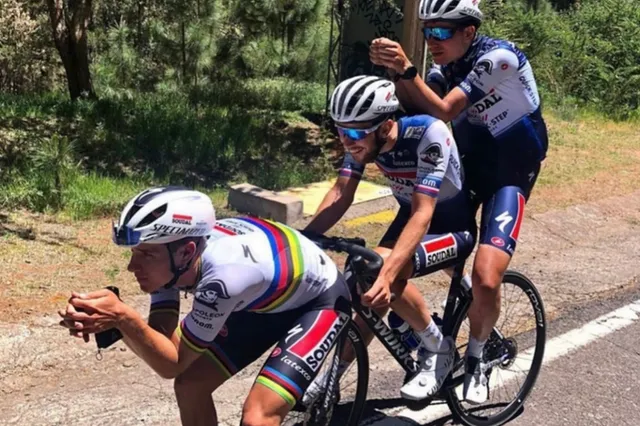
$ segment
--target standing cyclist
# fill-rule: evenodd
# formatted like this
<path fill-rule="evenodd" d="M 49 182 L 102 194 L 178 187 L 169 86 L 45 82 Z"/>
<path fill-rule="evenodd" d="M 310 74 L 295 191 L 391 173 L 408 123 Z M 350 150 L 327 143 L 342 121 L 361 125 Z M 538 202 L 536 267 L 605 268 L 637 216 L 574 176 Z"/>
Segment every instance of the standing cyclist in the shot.
<path fill-rule="evenodd" d="M 408 279 L 428 274 L 454 265 L 469 256 L 474 246 L 475 226 L 466 195 L 462 191 L 462 173 L 455 141 L 445 123 L 427 115 L 404 117 L 397 121 L 392 118 L 399 107 L 393 82 L 375 76 L 356 76 L 340 83 L 334 90 L 330 104 L 330 111 L 346 153 L 338 178 L 331 190 L 327 193 L 307 229 L 314 232 L 324 233 L 339 221 L 351 204 L 366 164 L 374 162 L 386 177 L 400 206 L 399 212 L 375 250 L 385 259 L 384 265 L 371 289 L 362 296 L 363 303 L 374 308 L 383 316 L 389 306 L 415 330 L 420 337 L 423 350 L 419 351 L 421 371 L 401 388 L 401 395 L 407 399 L 420 400 L 435 394 L 452 368 L 455 346 L 451 337 L 445 338 L 431 317 L 421 293 Z M 355 318 L 368 344 L 373 336 L 360 319 Z M 396 301 L 391 302 L 391 291 L 397 295 Z M 312 386 L 307 394 L 312 394 L 317 386 Z M 315 396 L 306 394 L 305 400 Z"/>
<path fill-rule="evenodd" d="M 423 23 L 423 32 L 435 63 L 428 76 L 426 85 L 397 42 L 382 38 L 372 41 L 370 56 L 373 63 L 384 66 L 396 79 L 400 101 L 411 109 L 429 113 L 447 122 L 451 121 L 460 150 L 465 173 L 465 188 L 474 199 L 474 212 L 483 205 L 479 244 L 473 267 L 473 303 L 468 313 L 471 324 L 471 335 L 467 353 L 467 372 L 463 394 L 470 403 L 482 403 L 488 399 L 488 378 L 481 374 L 479 362 L 486 341 L 500 314 L 500 284 L 515 249 L 524 214 L 524 207 L 535 183 L 548 147 L 547 131 L 541 112 L 540 99 L 531 66 L 524 54 L 508 41 L 497 40 L 477 34 L 483 15 L 478 7 L 479 0 L 420 0 L 419 16 Z"/>
<path fill-rule="evenodd" d="M 263 426 L 278 425 L 308 387 L 350 315 L 349 302 L 350 295 L 342 276 L 328 256 L 312 242 L 294 230 L 278 223 L 252 218 L 239 218 L 216 221 L 211 200 L 205 194 L 177 187 L 150 188 L 131 199 L 113 230 L 114 242 L 120 246 L 131 247 L 132 256 L 128 268 L 135 276 L 142 290 L 151 294 L 151 308 L 148 323 L 133 309 L 108 290 L 97 291 L 84 295 L 73 293 L 61 323 L 76 333 L 93 333 L 116 327 L 123 333 L 125 343 L 163 378 L 175 378 L 174 386 L 183 425 L 218 424 L 211 394 L 229 378 L 258 358 L 273 345 L 277 344 L 258 376 L 244 404 L 241 426 Z M 193 308 L 179 324 L 179 290 L 194 294 Z M 83 308 L 87 313 L 77 312 L 76 308 Z"/>

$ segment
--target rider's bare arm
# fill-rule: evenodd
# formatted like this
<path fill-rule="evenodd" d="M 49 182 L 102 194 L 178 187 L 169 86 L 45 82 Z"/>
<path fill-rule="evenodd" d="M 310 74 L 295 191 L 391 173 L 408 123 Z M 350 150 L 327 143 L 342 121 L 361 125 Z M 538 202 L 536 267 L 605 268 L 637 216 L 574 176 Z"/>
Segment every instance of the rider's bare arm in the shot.
<path fill-rule="evenodd" d="M 402 90 L 410 95 L 411 102 L 417 110 L 427 113 L 443 121 L 448 122 L 455 118 L 469 106 L 468 99 L 464 91 L 457 87 L 452 90 L 443 98 L 424 82 L 420 76 L 416 76 L 414 79 L 408 80 L 401 79 L 396 83 L 397 87 L 402 87 Z"/>
<path fill-rule="evenodd" d="M 255 286 L 263 282 L 264 277 L 259 270 L 252 268 L 222 267 L 204 281 L 197 284 L 192 310 L 169 335 L 162 334 L 167 330 L 170 312 L 164 312 L 165 324 L 154 323 L 163 331 L 155 330 L 151 325 L 146 323 L 135 310 L 129 308 L 119 328 L 125 337 L 134 343 L 136 353 L 163 378 L 174 378 L 187 369 L 207 348 L 214 339 L 235 307 L 253 291 Z M 165 302 L 166 309 L 172 310 L 169 296 Z M 162 303 L 152 304 L 152 308 Z M 238 284 L 233 287 L 227 283 Z"/>
<path fill-rule="evenodd" d="M 178 335 L 175 331 L 169 337 L 160 332 L 155 330 L 148 324 L 144 320 L 140 314 L 132 308 L 127 306 L 124 317 L 118 327 L 123 334 L 125 340 L 134 348 L 134 352 L 163 378 L 174 378 L 187 368 L 190 364 L 201 355 L 180 342 Z"/>
<path fill-rule="evenodd" d="M 415 251 L 416 247 L 428 230 L 434 212 L 441 186 L 450 161 L 451 151 L 451 145 L 454 140 L 444 121 L 435 121 L 425 132 L 418 147 L 418 157 L 417 170 L 412 197 L 412 215 L 399 237 L 391 253 L 385 262 L 380 274 L 391 282 L 396 280 L 400 272 Z"/>
<path fill-rule="evenodd" d="M 305 230 L 323 234 L 338 222 L 353 202 L 355 193 L 359 183 L 359 179 L 351 177 L 340 176 L 332 188 L 328 191 L 311 221 L 307 226 Z"/>
<path fill-rule="evenodd" d="M 151 328 L 157 331 L 166 337 L 170 339 L 178 325 L 179 317 L 178 312 L 157 312 L 151 311 L 149 316 L 148 323 Z M 123 335 L 123 341 L 136 355 L 140 356 L 140 352 L 137 348 L 138 344 L 137 341 L 132 339 L 125 335 Z"/>

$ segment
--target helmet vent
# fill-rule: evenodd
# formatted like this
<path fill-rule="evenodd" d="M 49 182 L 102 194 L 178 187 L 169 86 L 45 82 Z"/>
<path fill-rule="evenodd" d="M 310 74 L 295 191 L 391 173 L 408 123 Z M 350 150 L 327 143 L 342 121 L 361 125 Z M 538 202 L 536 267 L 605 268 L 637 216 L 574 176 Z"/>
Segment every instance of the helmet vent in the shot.
<path fill-rule="evenodd" d="M 137 227 L 143 227 L 148 225 L 152 223 L 157 219 L 166 213 L 167 209 L 167 204 L 163 204 L 163 205 L 159 207 L 153 211 L 144 218 L 140 222 Z"/>

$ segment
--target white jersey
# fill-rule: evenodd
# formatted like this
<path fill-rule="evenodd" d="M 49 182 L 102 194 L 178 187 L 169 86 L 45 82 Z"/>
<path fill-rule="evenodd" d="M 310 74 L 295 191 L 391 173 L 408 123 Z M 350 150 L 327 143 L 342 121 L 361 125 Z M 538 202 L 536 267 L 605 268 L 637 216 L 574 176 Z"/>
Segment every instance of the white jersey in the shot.
<path fill-rule="evenodd" d="M 492 39 L 485 36 L 478 36 L 467 54 L 460 60 L 444 66 L 434 65 L 428 75 L 427 82 L 437 84 L 445 94 L 457 85 L 467 96 L 471 105 L 466 111 L 454 120 L 454 126 L 464 120 L 468 120 L 469 124 L 486 127 L 494 137 L 498 137 L 524 118 L 537 111 L 540 106 L 540 99 L 532 68 L 525 55 L 510 42 Z"/>
<path fill-rule="evenodd" d="M 234 218 L 218 220 L 201 258 L 201 278 L 195 286 L 186 290 L 195 295 L 192 310 L 184 319 L 179 328 L 182 337 L 195 351 L 203 351 L 214 339 L 231 313 L 235 311 L 244 310 L 266 313 L 276 313 L 298 308 L 313 300 L 337 282 L 338 270 L 334 263 L 323 251 L 297 231 L 279 223 L 253 218 Z M 163 310 L 175 311 L 179 305 L 179 289 L 163 289 L 151 295 L 151 312 Z"/>
<path fill-rule="evenodd" d="M 451 133 L 444 122 L 427 115 L 410 116 L 398 119 L 398 140 L 391 150 L 378 155 L 374 162 L 387 179 L 394 195 L 401 205 L 411 206 L 414 191 L 437 199 L 439 203 L 455 198 L 462 191 L 463 172 L 461 168 L 457 147 Z M 366 168 L 359 163 L 347 152 L 340 171 L 340 176 L 359 179 Z"/>

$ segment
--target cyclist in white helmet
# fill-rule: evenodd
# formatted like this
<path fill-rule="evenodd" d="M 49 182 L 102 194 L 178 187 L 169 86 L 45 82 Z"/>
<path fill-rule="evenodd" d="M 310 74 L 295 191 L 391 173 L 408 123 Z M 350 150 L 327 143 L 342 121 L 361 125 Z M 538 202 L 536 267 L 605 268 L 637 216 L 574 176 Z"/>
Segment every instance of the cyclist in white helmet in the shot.
<path fill-rule="evenodd" d="M 473 288 L 473 303 L 469 311 L 471 334 L 467 354 L 467 372 L 464 385 L 464 397 L 470 403 L 484 403 L 489 395 L 488 379 L 482 372 L 481 361 L 484 346 L 500 314 L 500 289 L 502 277 L 514 253 L 524 215 L 524 208 L 534 186 L 547 151 L 548 141 L 546 126 L 542 116 L 540 98 L 531 66 L 525 55 L 510 42 L 479 35 L 477 31 L 483 19 L 479 6 L 480 0 L 420 0 L 419 17 L 423 22 L 423 32 L 435 64 L 424 83 L 398 43 L 385 39 L 373 40 L 370 52 L 370 61 L 387 68 L 397 81 L 399 99 L 408 110 L 427 113 L 451 123 L 458 143 L 465 172 L 465 189 L 471 195 L 473 214 L 483 205 L 478 249 L 475 258 L 472 276 Z"/>
<path fill-rule="evenodd" d="M 146 190 L 133 198 L 124 209 L 117 224 L 113 228 L 113 240 L 119 246 L 130 247 L 132 255 L 127 269 L 135 275 L 142 291 L 151 295 L 149 322 L 107 289 L 85 294 L 73 293 L 66 310 L 61 312 L 63 326 L 71 329 L 72 334 L 85 336 L 115 327 L 121 332 L 125 343 L 163 378 L 175 378 L 174 387 L 183 425 L 218 424 L 211 394 L 230 377 L 254 361 L 275 344 L 275 348 L 259 373 L 243 407 L 242 425 L 278 425 L 311 383 L 350 315 L 349 294 L 345 281 L 330 258 L 312 242 L 298 232 L 279 223 L 248 217 L 216 220 L 211 200 L 205 194 L 179 187 L 160 187 Z M 193 305 L 189 313 L 179 322 L 180 290 L 194 295 Z"/>
<path fill-rule="evenodd" d="M 450 267 L 464 260 L 471 252 L 474 245 L 474 219 L 470 214 L 466 196 L 462 191 L 462 172 L 454 139 L 444 122 L 427 115 L 404 117 L 396 121 L 393 116 L 399 106 L 393 82 L 376 76 L 356 76 L 340 83 L 335 89 L 331 98 L 330 111 L 346 153 L 338 178 L 332 189 L 327 193 L 307 229 L 315 232 L 324 233 L 342 217 L 351 204 L 366 164 L 374 162 L 387 179 L 400 206 L 397 216 L 381 240 L 376 250 L 386 261 L 372 288 L 362 298 L 363 303 L 377 309 L 381 316 L 385 314 L 389 306 L 413 328 L 420 337 L 422 346 L 419 352 L 422 370 L 402 387 L 401 394 L 406 399 L 419 400 L 435 394 L 452 368 L 455 346 L 450 336 L 445 338 L 431 317 L 422 295 L 409 279 Z M 356 318 L 367 342 L 371 341 L 372 335 L 360 319 Z M 317 386 L 311 386 L 305 398 L 312 398 Z M 343 371 L 352 357 L 344 355 Z M 391 303 L 391 291 L 398 296 Z"/>

